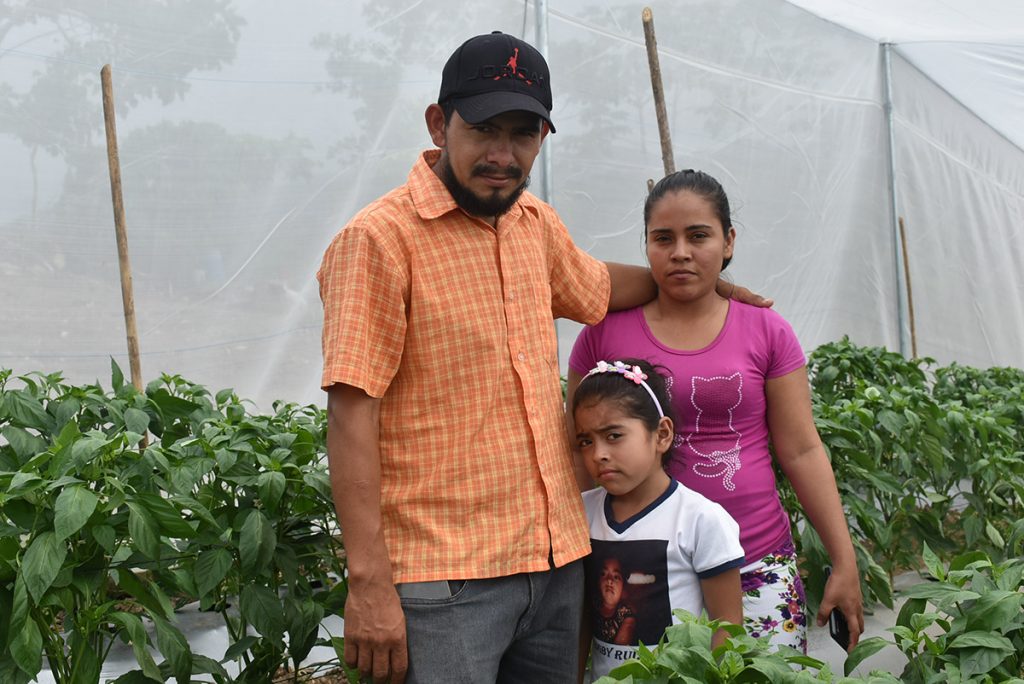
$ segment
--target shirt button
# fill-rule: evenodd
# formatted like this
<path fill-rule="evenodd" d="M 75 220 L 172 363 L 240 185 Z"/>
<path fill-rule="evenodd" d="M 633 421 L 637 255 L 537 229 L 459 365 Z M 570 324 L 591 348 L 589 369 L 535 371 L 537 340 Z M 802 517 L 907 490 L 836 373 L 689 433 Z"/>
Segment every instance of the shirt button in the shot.
<path fill-rule="evenodd" d="M 521 352 L 519 352 L 517 356 L 520 361 L 522 361 L 526 359 L 525 353 Z"/>

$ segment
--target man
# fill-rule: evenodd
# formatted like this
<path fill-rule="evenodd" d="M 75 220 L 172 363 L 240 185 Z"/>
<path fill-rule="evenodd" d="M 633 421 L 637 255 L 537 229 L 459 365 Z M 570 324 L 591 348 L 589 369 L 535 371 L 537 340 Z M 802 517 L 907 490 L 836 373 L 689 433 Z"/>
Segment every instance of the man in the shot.
<path fill-rule="evenodd" d="M 641 304 L 656 294 L 647 268 L 599 262 L 577 248 L 553 209 L 523 190 L 544 137 L 553 130 L 548 67 L 539 52 L 523 41 L 497 32 L 467 40 L 444 66 L 438 102 L 425 110 L 427 129 L 437 149 L 422 153 L 405 184 L 364 208 L 332 241 L 318 274 L 325 311 L 323 387 L 328 391 L 328 450 L 332 487 L 349 563 L 349 594 L 345 609 L 345 661 L 378 681 L 446 682 L 566 682 L 575 680 L 582 590 L 581 558 L 590 551 L 587 527 L 575 481 L 564 423 L 553 315 L 593 324 L 609 310 Z"/>

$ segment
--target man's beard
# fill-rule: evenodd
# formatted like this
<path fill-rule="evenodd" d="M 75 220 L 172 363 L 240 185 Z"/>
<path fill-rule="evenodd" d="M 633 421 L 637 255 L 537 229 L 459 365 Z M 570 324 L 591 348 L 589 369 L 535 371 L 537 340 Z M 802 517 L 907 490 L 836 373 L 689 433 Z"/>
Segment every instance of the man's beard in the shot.
<path fill-rule="evenodd" d="M 470 215 L 484 218 L 501 216 L 511 208 L 528 186 L 530 180 L 528 176 L 508 197 L 502 197 L 496 189 L 490 196 L 481 197 L 457 180 L 449 159 L 445 156 L 442 160 L 440 177 L 458 206 Z M 478 164 L 471 171 L 473 176 L 486 174 L 495 175 L 502 174 L 517 181 L 523 177 L 523 171 L 517 166 L 511 165 L 503 169 L 495 165 Z"/>

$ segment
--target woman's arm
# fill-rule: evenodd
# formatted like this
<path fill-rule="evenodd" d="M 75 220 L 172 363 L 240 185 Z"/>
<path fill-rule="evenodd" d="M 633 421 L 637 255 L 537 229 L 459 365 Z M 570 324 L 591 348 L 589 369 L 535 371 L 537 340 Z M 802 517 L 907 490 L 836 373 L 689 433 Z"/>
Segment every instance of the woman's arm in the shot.
<path fill-rule="evenodd" d="M 741 582 L 739 568 L 732 568 L 711 577 L 699 580 L 709 618 L 713 620 L 723 620 L 738 625 L 743 625 Z M 728 635 L 724 630 L 717 630 L 712 639 L 712 649 L 723 644 Z"/>
<path fill-rule="evenodd" d="M 566 407 L 566 424 L 576 480 L 580 491 L 586 491 L 594 487 L 594 482 L 586 468 L 581 454 L 576 445 L 577 444 L 572 407 L 573 399 L 575 391 L 582 379 L 581 375 L 570 368 L 567 376 Z"/>
<path fill-rule="evenodd" d="M 833 568 L 832 576 L 827 582 L 817 616 L 817 625 L 824 625 L 833 607 L 838 607 L 849 622 L 851 648 L 856 645 L 863 630 L 863 610 L 858 569 L 846 519 L 831 466 L 813 421 L 810 390 L 805 367 L 778 378 L 768 379 L 765 384 L 768 425 L 776 457 L 783 471 L 791 483 L 798 498 L 829 554 Z"/>

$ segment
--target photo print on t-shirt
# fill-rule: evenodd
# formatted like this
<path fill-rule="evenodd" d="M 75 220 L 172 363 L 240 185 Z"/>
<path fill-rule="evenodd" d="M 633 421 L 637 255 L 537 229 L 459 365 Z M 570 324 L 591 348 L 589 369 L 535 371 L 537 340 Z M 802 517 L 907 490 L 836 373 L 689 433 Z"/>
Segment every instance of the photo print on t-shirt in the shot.
<path fill-rule="evenodd" d="M 634 646 L 641 642 L 649 646 L 655 645 L 672 621 L 667 575 L 667 540 L 604 541 L 592 539 L 592 553 L 586 560 L 586 595 L 591 614 L 592 633 L 594 638 L 610 647 L 615 645 Z"/>

